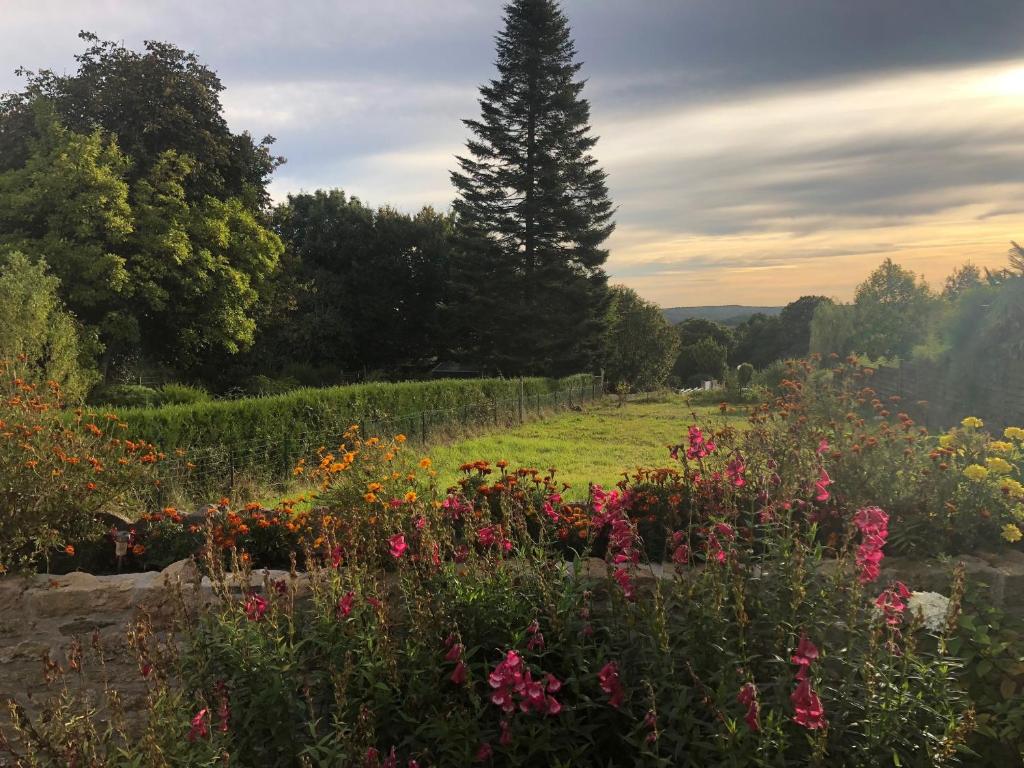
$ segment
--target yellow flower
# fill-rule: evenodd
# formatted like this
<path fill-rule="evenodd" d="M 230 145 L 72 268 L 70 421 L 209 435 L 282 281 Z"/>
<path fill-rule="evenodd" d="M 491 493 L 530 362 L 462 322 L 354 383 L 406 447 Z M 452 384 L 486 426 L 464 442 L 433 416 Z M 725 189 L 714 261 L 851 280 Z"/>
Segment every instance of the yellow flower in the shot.
<path fill-rule="evenodd" d="M 1013 450 L 1013 446 L 1011 443 L 1002 441 L 994 441 L 989 444 L 989 448 L 992 452 L 1002 454 L 1010 454 Z"/>
<path fill-rule="evenodd" d="M 966 428 L 971 428 L 978 429 L 982 428 L 984 424 L 982 420 L 976 417 L 971 416 L 965 418 L 961 421 L 961 425 Z"/>
<path fill-rule="evenodd" d="M 1019 528 L 1014 523 L 1007 523 L 1002 530 L 1002 537 L 1008 542 L 1015 543 L 1021 540 L 1024 536 Z"/>
<path fill-rule="evenodd" d="M 432 463 L 430 457 L 425 457 L 420 460 L 419 465 L 422 469 L 429 469 Z"/>
<path fill-rule="evenodd" d="M 415 491 L 409 491 L 405 494 L 404 498 L 407 503 L 412 503 L 416 501 L 417 495 Z"/>
<path fill-rule="evenodd" d="M 1024 486 L 1018 481 L 1012 478 L 1002 478 L 1000 481 L 1000 488 L 1011 496 L 1020 499 L 1024 499 Z"/>
<path fill-rule="evenodd" d="M 1016 427 L 1009 427 L 1004 430 L 1004 436 L 1008 439 L 1020 441 L 1024 441 L 1024 428 Z"/>
<path fill-rule="evenodd" d="M 972 464 L 965 468 L 963 472 L 964 476 L 973 481 L 981 482 L 988 477 L 988 470 L 983 466 L 976 464 Z"/>
<path fill-rule="evenodd" d="M 956 436 L 953 434 L 942 434 L 939 439 L 939 445 L 943 448 L 948 448 L 955 444 L 956 440 Z"/>
<path fill-rule="evenodd" d="M 991 457 L 986 460 L 987 468 L 996 474 L 1003 475 L 1009 474 L 1013 469 L 1012 465 L 1004 459 L 999 457 Z"/>

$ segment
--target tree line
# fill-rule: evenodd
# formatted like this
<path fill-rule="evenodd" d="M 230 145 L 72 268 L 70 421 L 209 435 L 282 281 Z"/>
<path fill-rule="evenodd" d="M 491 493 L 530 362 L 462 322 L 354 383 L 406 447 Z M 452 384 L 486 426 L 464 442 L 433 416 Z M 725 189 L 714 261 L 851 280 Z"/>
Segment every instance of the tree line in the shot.
<path fill-rule="evenodd" d="M 604 173 L 593 156 L 588 104 L 567 18 L 554 0 L 514 0 L 505 7 L 504 28 L 497 37 L 497 76 L 480 88 L 480 118 L 464 121 L 471 136 L 451 175 L 456 199 L 448 213 L 426 207 L 414 214 L 368 204 L 337 189 L 294 195 L 274 205 L 267 184 L 284 159 L 273 152 L 274 138 L 232 132 L 223 116 L 221 79 L 195 55 L 169 43 L 150 41 L 137 51 L 86 32 L 74 72 L 20 70 L 25 88 L 0 96 L 0 266 L 11 285 L 35 286 L 50 314 L 60 313 L 64 345 L 81 366 L 71 389 L 128 381 L 185 380 L 220 391 L 326 384 L 355 378 L 419 376 L 439 361 L 456 361 L 466 370 L 505 375 L 555 375 L 600 369 L 607 360 L 622 311 L 651 311 L 634 295 L 625 303 L 607 285 L 605 241 L 615 225 Z M 15 339 L 0 352 L 42 359 L 39 343 Z M 47 324 L 39 315 L 27 338 Z"/>

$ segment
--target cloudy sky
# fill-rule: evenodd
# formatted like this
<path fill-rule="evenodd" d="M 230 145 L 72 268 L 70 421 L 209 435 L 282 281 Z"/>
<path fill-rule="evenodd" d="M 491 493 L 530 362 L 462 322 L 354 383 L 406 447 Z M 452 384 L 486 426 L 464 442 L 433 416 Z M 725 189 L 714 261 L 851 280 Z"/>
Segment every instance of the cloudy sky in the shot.
<path fill-rule="evenodd" d="M 859 281 L 887 255 L 935 282 L 963 261 L 999 267 L 1011 238 L 1024 239 L 1024 3 L 1020 0 L 564 0 L 584 67 L 597 146 L 619 212 L 607 267 L 612 277 L 665 306 L 726 303 L 777 304 L 814 292 L 847 299 Z M 337 186 L 373 205 L 388 203 L 411 211 L 427 203 L 446 209 L 453 195 L 447 175 L 467 136 L 460 119 L 477 115 L 477 86 L 493 74 L 493 34 L 501 24 L 501 0 L 202 0 L 0 0 L 0 91 L 18 88 L 15 67 L 72 69 L 79 28 L 137 47 L 145 39 L 165 39 L 197 52 L 227 85 L 223 100 L 232 129 L 277 136 L 277 150 L 289 159 L 271 185 L 275 195 Z"/>

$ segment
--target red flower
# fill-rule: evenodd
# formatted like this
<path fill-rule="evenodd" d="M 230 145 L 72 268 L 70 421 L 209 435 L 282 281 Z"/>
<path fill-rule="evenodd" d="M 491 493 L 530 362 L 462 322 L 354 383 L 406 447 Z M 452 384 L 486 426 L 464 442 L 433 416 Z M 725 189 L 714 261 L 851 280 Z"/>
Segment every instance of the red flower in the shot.
<path fill-rule="evenodd" d="M 797 648 L 791 659 L 791 662 L 800 666 L 801 668 L 798 673 L 805 672 L 806 668 L 810 666 L 812 662 L 819 658 L 819 652 L 814 643 L 809 640 L 805 634 L 801 634 Z"/>
<path fill-rule="evenodd" d="M 822 502 L 827 501 L 830 497 L 829 491 L 827 490 L 827 486 L 832 484 L 832 481 L 823 466 L 820 470 L 819 479 L 815 483 L 815 487 L 817 491 L 815 498 L 817 501 Z"/>
<path fill-rule="evenodd" d="M 753 682 L 748 682 L 742 687 L 737 695 L 737 701 L 748 708 L 744 718 L 749 729 L 753 732 L 757 732 L 760 730 L 759 715 L 760 706 L 757 697 L 757 689 Z"/>
<path fill-rule="evenodd" d="M 260 595 L 253 593 L 249 597 L 244 607 L 247 618 L 251 621 L 258 621 L 262 619 L 267 610 L 268 604 L 265 598 Z"/>
<path fill-rule="evenodd" d="M 744 486 L 746 482 L 744 473 L 746 468 L 741 456 L 737 453 L 735 458 L 728 463 L 726 470 L 726 475 L 733 486 L 738 488 Z"/>
<path fill-rule="evenodd" d="M 819 697 L 813 689 L 809 678 L 805 676 L 798 680 L 797 687 L 791 695 L 791 700 L 795 710 L 794 722 L 801 726 L 810 730 L 820 729 L 827 725 L 823 707 Z"/>
<path fill-rule="evenodd" d="M 353 609 L 355 596 L 353 592 L 349 591 L 338 600 L 337 611 L 341 618 L 347 618 L 351 613 Z"/>
<path fill-rule="evenodd" d="M 876 600 L 875 605 L 882 611 L 887 624 L 894 627 L 900 625 L 906 605 L 903 601 L 911 596 L 911 592 L 902 582 L 896 581 L 880 594 Z"/>
<path fill-rule="evenodd" d="M 474 762 L 484 762 L 491 759 L 493 755 L 493 749 L 488 742 L 484 742 L 479 745 L 474 758 Z"/>
<path fill-rule="evenodd" d="M 203 708 L 191 719 L 191 727 L 188 736 L 189 742 L 195 742 L 197 738 L 202 738 L 207 736 L 209 732 L 207 724 L 208 709 Z"/>
<path fill-rule="evenodd" d="M 609 705 L 615 708 L 619 708 L 623 702 L 624 692 L 620 679 L 617 663 L 613 661 L 609 661 L 598 673 L 598 678 L 601 690 L 609 696 Z"/>
<path fill-rule="evenodd" d="M 390 554 L 396 559 L 401 558 L 408 548 L 404 534 L 395 534 L 389 538 Z"/>

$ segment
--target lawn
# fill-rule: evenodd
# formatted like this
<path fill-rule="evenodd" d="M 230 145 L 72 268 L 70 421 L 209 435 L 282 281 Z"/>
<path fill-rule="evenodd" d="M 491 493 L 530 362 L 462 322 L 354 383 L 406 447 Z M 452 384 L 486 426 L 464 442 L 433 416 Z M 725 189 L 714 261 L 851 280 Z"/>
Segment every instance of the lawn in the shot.
<path fill-rule="evenodd" d="M 493 463 L 501 459 L 507 460 L 512 467 L 531 466 L 543 469 L 558 468 L 558 478 L 578 489 L 586 489 L 590 481 L 609 487 L 622 478 L 622 472 L 644 466 L 664 466 L 669 465 L 668 446 L 684 441 L 688 425 L 695 424 L 719 426 L 726 420 L 738 426 L 745 424 L 745 414 L 739 411 L 723 416 L 716 407 L 692 406 L 681 396 L 665 396 L 646 400 L 631 402 L 619 407 L 613 399 L 585 405 L 583 412 L 564 412 L 542 421 L 535 421 L 510 430 L 463 439 L 428 449 L 442 485 L 452 484 L 460 477 L 458 467 L 466 462 L 482 459 Z"/>

